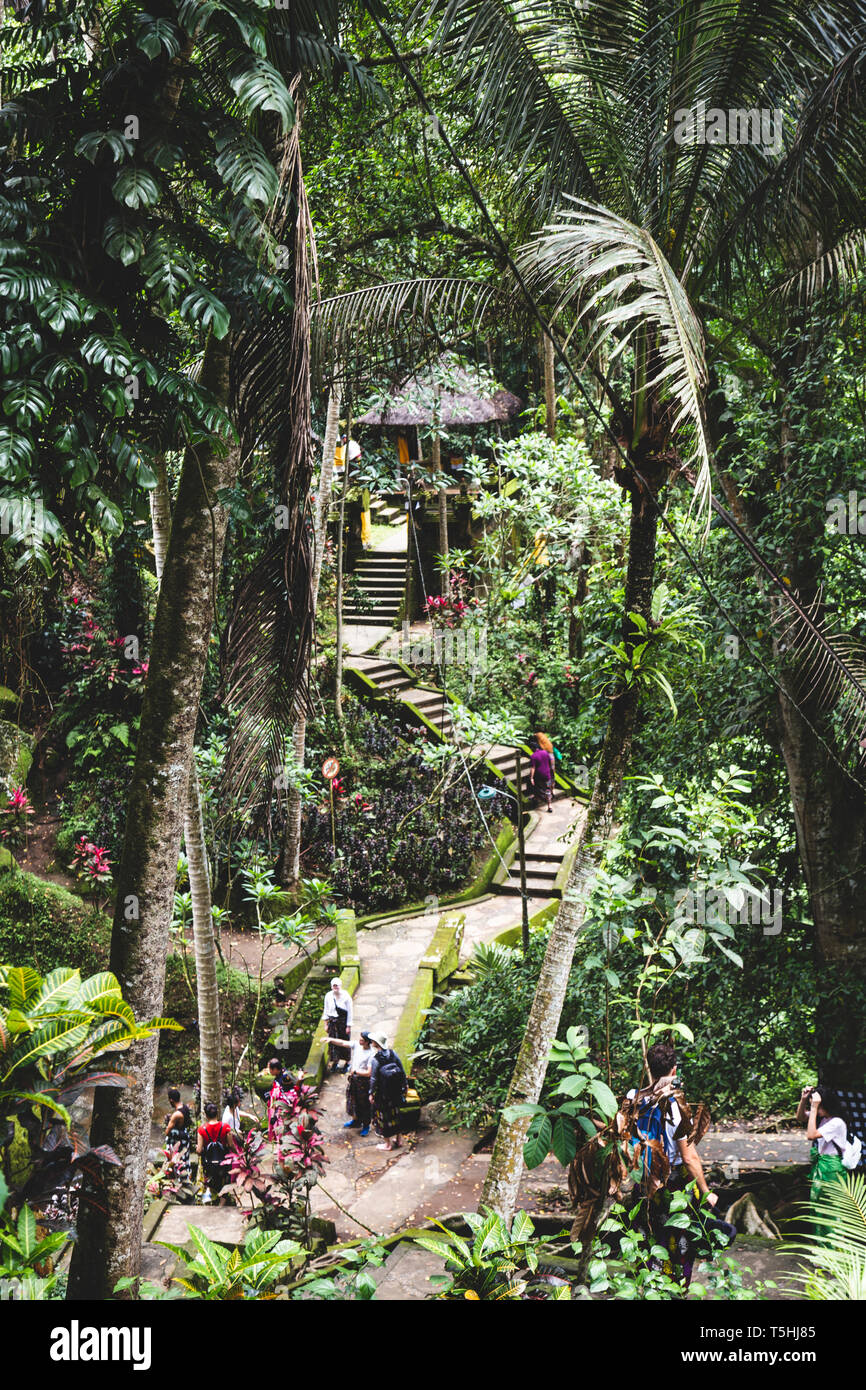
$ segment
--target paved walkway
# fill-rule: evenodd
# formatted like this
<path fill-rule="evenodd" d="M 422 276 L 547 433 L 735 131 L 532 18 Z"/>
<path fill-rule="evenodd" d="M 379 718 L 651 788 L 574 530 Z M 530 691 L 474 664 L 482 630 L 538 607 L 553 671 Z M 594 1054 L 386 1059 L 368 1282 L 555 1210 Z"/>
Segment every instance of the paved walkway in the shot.
<path fill-rule="evenodd" d="M 471 1158 L 477 1134 L 421 1128 L 402 1153 L 380 1151 L 374 1133 L 363 1139 L 357 1129 L 344 1130 L 346 1081 L 342 1073 L 328 1076 L 321 1089 L 322 1117 L 320 1123 L 330 1161 L 321 1191 L 314 1189 L 314 1209 L 334 1220 L 341 1238 L 357 1237 L 362 1230 L 350 1218 L 354 1217 L 379 1234 L 413 1223 L 413 1215 L 422 1208 L 436 1212 L 457 1210 L 457 1193 L 450 1190 Z M 358 931 L 358 947 L 361 960 L 361 982 L 354 998 L 353 1038 L 363 1029 L 382 1031 L 393 1038 L 409 990 L 441 916 L 438 911 Z M 491 941 L 503 931 L 520 923 L 520 899 L 492 896 L 458 910 L 465 914 L 464 956 L 470 956 L 476 943 Z M 555 803 L 552 815 L 542 812 L 527 845 L 562 854 L 568 845 L 557 841 L 585 808 L 565 800 Z M 530 916 L 545 905 L 548 899 L 529 899 Z M 348 1210 L 349 1216 L 333 1204 L 327 1193 Z"/>

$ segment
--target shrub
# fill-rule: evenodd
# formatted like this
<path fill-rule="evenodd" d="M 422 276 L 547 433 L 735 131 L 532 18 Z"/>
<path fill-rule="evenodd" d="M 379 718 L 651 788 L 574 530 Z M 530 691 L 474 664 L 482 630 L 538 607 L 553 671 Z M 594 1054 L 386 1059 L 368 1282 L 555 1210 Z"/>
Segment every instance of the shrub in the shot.
<path fill-rule="evenodd" d="M 62 887 L 48 883 L 29 873 L 16 871 L 0 874 L 0 958 L 11 964 L 28 965 L 45 975 L 55 967 L 80 968 L 83 978 L 108 969 L 111 925 L 108 918 Z"/>

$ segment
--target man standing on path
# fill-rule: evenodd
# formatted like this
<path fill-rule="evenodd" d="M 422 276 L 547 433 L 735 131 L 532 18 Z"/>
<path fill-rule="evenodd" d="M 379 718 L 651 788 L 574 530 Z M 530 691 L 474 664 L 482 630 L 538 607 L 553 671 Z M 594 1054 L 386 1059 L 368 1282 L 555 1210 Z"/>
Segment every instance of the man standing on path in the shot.
<path fill-rule="evenodd" d="M 401 1148 L 400 1124 L 402 1107 L 408 1088 L 408 1082 L 402 1062 L 395 1052 L 387 1047 L 386 1034 L 379 1032 L 373 1032 L 368 1035 L 374 1051 L 369 1080 L 369 1094 L 374 1127 L 384 1140 L 377 1148 L 388 1151 Z"/>

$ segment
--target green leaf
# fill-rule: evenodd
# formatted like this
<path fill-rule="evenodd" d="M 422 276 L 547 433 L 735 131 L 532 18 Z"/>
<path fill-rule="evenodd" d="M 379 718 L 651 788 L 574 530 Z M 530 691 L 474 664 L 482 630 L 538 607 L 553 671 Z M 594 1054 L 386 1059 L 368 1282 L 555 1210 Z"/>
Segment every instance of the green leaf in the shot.
<path fill-rule="evenodd" d="M 96 485 L 92 484 L 87 487 L 87 496 L 94 504 L 94 511 L 96 522 L 102 531 L 111 536 L 119 536 L 123 530 L 123 515 L 121 509 L 112 501 Z"/>
<path fill-rule="evenodd" d="M 546 1158 L 551 1149 L 552 1129 L 550 1118 L 545 1115 L 536 1117 L 531 1123 L 524 1142 L 523 1155 L 526 1166 L 531 1169 L 539 1166 Z"/>
<path fill-rule="evenodd" d="M 277 172 L 259 142 L 249 132 L 230 129 L 216 134 L 215 143 L 217 151 L 216 170 L 233 193 L 270 206 L 276 196 L 278 185 Z"/>
<path fill-rule="evenodd" d="M 573 1120 L 561 1115 L 555 1119 L 552 1129 L 551 1140 L 551 1147 L 554 1154 L 563 1167 L 567 1167 L 573 1158 L 577 1150 L 577 1144 Z"/>
<path fill-rule="evenodd" d="M 186 296 L 179 307 L 181 316 L 196 326 L 212 330 L 216 338 L 220 339 L 226 336 L 229 331 L 231 322 L 229 310 L 205 285 L 197 284 Z"/>
<path fill-rule="evenodd" d="M 264 58 L 249 56 L 242 61 L 229 76 L 229 80 L 242 105 L 248 113 L 253 114 L 269 110 L 280 116 L 283 134 L 287 132 L 294 119 L 294 106 L 287 86 L 278 70 Z"/>
<path fill-rule="evenodd" d="M 121 170 L 112 186 L 112 193 L 116 200 L 133 209 L 152 206 L 159 202 L 161 194 L 159 185 L 154 177 L 148 170 L 135 166 L 130 166 Z"/>
<path fill-rule="evenodd" d="M 50 404 L 49 398 L 40 385 L 33 381 L 26 381 L 18 384 L 3 397 L 3 409 L 6 415 L 14 415 L 17 424 L 25 429 L 41 420 L 48 411 Z"/>
<path fill-rule="evenodd" d="M 75 145 L 74 153 L 85 158 L 93 164 L 104 148 L 110 151 L 113 161 L 117 163 L 134 154 L 135 145 L 132 140 L 116 131 L 91 131 L 82 136 Z"/>
<path fill-rule="evenodd" d="M 615 1095 L 605 1083 L 598 1079 L 594 1079 L 589 1082 L 589 1087 L 603 1116 L 608 1119 L 615 1115 L 617 1110 L 617 1103 Z"/>
<path fill-rule="evenodd" d="M 124 265 L 132 264 L 143 257 L 145 247 L 143 234 L 141 230 L 120 216 L 113 216 L 106 221 L 102 234 L 102 244 L 107 254 Z"/>
<path fill-rule="evenodd" d="M 147 13 L 136 16 L 140 28 L 136 40 L 137 46 L 148 56 L 155 59 L 163 52 L 170 58 L 175 58 L 180 51 L 180 40 L 174 25 L 164 19 L 155 19 Z"/>
<path fill-rule="evenodd" d="M 518 1119 L 546 1113 L 543 1106 L 526 1103 L 521 1103 L 506 1107 L 502 1113 L 504 1118 L 508 1123 L 512 1123 Z"/>

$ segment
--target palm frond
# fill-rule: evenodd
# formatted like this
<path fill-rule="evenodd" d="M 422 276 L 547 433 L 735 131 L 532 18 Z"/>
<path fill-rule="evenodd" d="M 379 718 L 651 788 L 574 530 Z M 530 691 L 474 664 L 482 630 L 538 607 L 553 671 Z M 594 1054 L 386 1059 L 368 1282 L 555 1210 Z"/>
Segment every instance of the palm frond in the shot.
<path fill-rule="evenodd" d="M 560 209 L 558 221 L 546 227 L 517 257 L 518 266 L 543 293 L 557 296 L 554 317 L 576 302 L 579 322 L 588 320 L 588 355 L 598 356 L 602 348 L 615 356 L 621 353 L 639 329 L 649 328 L 655 340 L 657 365 L 646 387 L 671 403 L 669 432 L 683 450 L 682 467 L 695 467 L 694 494 L 699 513 L 709 517 L 711 490 L 709 447 L 704 423 L 702 397 L 707 381 L 702 328 L 681 284 L 651 234 L 606 209 L 571 199 L 574 206 Z"/>
<path fill-rule="evenodd" d="M 567 17 L 563 6 L 553 15 L 554 6 L 529 2 L 516 15 L 505 0 L 447 0 L 443 5 L 418 6 L 430 15 L 440 11 L 434 53 L 446 44 L 453 53 L 460 85 L 473 97 L 476 110 L 474 133 L 494 148 L 501 168 L 509 171 L 513 187 L 525 196 L 528 191 L 542 213 L 549 211 L 566 191 L 598 199 L 601 194 L 581 144 L 579 115 L 574 106 L 574 86 L 551 80 L 551 69 L 561 68 L 564 52 L 572 59 L 580 44 L 573 41 L 574 13 Z"/>
<path fill-rule="evenodd" d="M 323 299 L 313 306 L 311 315 L 313 368 L 314 377 L 324 383 L 336 378 L 360 381 L 390 372 L 396 376 L 405 372 L 406 366 L 420 355 L 435 353 L 495 326 L 504 306 L 504 295 L 497 285 L 482 280 L 454 277 L 441 277 L 389 282 Z"/>
<path fill-rule="evenodd" d="M 787 604 L 780 607 L 773 618 L 778 630 L 777 645 L 781 655 L 792 664 L 802 699 L 826 710 L 832 710 L 847 737 L 843 755 L 854 744 L 858 769 L 866 763 L 866 648 L 859 642 L 836 632 L 822 613 L 822 598 L 820 594 L 807 607 L 792 593 Z"/>
<path fill-rule="evenodd" d="M 866 1296 L 866 1178 L 859 1174 L 849 1174 L 843 1180 L 824 1183 L 817 1199 L 808 1209 L 811 1216 L 820 1226 L 821 1234 L 785 1245 L 784 1251 L 803 1257 L 806 1266 L 790 1276 L 802 1286 L 805 1298 L 818 1301 L 862 1301 Z"/>
<path fill-rule="evenodd" d="M 818 253 L 815 257 L 792 274 L 786 276 L 776 287 L 776 293 L 783 300 L 794 300 L 805 303 L 811 301 L 829 285 L 834 284 L 844 288 L 851 286 L 860 278 L 866 258 L 866 231 L 845 232 L 827 249 Z"/>

